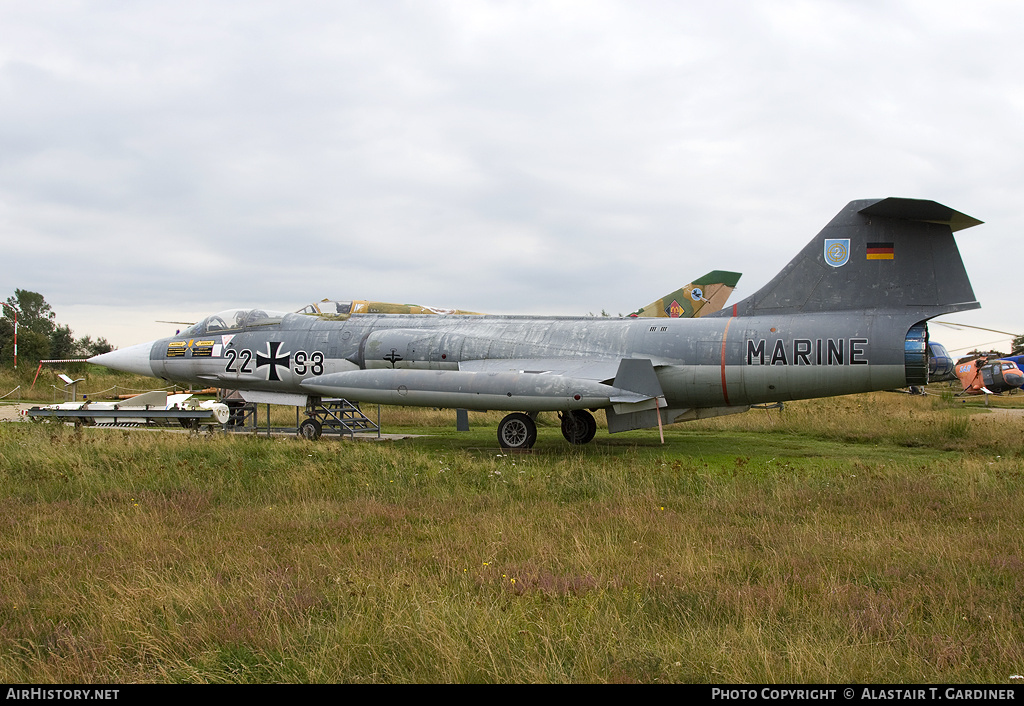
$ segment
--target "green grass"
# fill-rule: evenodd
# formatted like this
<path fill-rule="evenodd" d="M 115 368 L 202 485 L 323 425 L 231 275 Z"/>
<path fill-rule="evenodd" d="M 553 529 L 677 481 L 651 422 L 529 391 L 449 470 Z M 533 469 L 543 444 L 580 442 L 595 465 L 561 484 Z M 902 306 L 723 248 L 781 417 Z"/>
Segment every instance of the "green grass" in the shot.
<path fill-rule="evenodd" d="M 1024 668 L 1024 472 L 1021 418 L 948 398 L 878 394 L 789 404 L 783 411 L 761 411 L 669 428 L 662 446 L 656 429 L 598 438 L 582 449 L 564 444 L 553 415 L 543 415 L 535 453 L 506 454 L 497 449 L 494 428 L 501 414 L 470 414 L 471 432 L 456 433 L 452 411 L 382 409 L 384 428 L 426 435 L 398 442 L 355 442 L 62 427 L 44 424 L 0 424 L 0 682 L 810 682 L 1001 683 Z"/>

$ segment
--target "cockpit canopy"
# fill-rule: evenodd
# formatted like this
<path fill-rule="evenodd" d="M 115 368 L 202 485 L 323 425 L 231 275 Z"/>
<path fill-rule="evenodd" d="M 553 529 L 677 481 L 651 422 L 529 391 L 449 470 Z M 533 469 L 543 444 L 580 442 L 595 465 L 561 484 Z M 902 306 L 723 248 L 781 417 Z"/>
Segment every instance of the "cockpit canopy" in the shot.
<path fill-rule="evenodd" d="M 286 313 L 259 309 L 229 309 L 210 316 L 195 324 L 181 334 L 185 336 L 200 336 L 241 330 L 256 327 L 266 326 L 280 323 Z"/>
<path fill-rule="evenodd" d="M 310 304 L 300 309 L 297 313 L 309 315 L 342 315 L 354 313 L 354 302 L 350 301 L 342 301 L 325 299 L 319 302 Z M 365 313 L 365 302 L 356 302 L 355 312 L 359 313 Z M 363 304 L 362 308 L 363 312 L 360 312 L 359 304 Z"/>

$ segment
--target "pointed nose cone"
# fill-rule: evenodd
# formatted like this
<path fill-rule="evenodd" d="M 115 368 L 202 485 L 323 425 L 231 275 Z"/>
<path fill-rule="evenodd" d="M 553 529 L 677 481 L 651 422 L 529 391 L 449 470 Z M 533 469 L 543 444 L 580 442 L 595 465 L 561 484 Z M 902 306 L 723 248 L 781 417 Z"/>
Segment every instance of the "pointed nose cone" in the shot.
<path fill-rule="evenodd" d="M 146 376 L 155 377 L 150 361 L 150 355 L 154 342 L 150 342 L 136 345 L 91 357 L 87 361 L 120 371 L 133 373 Z"/>

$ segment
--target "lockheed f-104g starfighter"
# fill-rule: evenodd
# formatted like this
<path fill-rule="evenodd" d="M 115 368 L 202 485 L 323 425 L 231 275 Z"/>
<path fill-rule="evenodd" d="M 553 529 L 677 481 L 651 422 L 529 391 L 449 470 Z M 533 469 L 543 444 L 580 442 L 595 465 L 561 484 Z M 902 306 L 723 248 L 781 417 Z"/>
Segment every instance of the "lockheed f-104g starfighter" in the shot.
<path fill-rule="evenodd" d="M 505 448 L 530 448 L 536 440 L 535 414 L 555 411 L 561 418 L 564 438 L 575 445 L 589 442 L 597 432 L 593 412 L 604 409 L 610 434 L 741 412 L 757 404 L 894 389 L 928 382 L 928 320 L 936 316 L 979 307 L 952 233 L 981 222 L 934 201 L 887 198 L 853 201 L 844 208 L 772 280 L 746 299 L 703 318 L 363 315 L 336 322 L 313 315 L 276 313 L 252 308 L 214 314 L 177 335 L 97 356 L 91 362 L 172 381 L 259 392 L 263 402 L 312 403 L 326 396 L 358 402 L 511 412 L 498 425 L 498 441 Z M 300 427 L 306 436 L 319 435 L 313 418 Z"/>

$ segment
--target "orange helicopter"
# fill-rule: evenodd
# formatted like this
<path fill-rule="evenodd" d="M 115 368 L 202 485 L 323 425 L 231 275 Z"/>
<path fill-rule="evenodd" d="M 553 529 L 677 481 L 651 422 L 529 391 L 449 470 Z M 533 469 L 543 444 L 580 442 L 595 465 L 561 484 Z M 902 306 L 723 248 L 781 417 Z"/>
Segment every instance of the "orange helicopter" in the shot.
<path fill-rule="evenodd" d="M 1024 384 L 1024 374 L 1015 361 L 1005 359 L 983 356 L 958 362 L 955 368 L 955 374 L 962 384 L 964 394 L 997 394 L 1018 389 Z"/>

